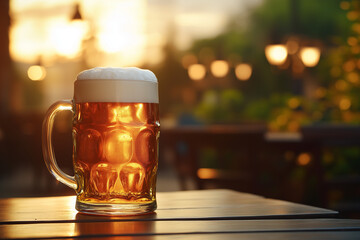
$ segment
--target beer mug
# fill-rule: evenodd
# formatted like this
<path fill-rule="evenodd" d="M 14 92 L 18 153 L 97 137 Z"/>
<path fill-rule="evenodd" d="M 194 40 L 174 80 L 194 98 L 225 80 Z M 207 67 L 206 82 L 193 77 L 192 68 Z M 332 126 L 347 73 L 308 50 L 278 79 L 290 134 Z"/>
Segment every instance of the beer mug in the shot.
<path fill-rule="evenodd" d="M 44 160 L 50 173 L 59 181 L 72 188 L 76 191 L 77 196 L 75 208 L 81 212 L 99 215 L 131 215 L 151 212 L 156 209 L 156 178 L 158 163 L 158 143 L 160 131 L 159 115 L 158 84 L 155 75 L 150 71 L 137 68 L 94 68 L 80 73 L 74 84 L 74 100 L 65 100 L 57 102 L 51 106 L 47 112 L 43 123 L 42 144 Z M 75 176 L 70 176 L 59 169 L 54 154 L 52 143 L 52 131 L 55 115 L 62 110 L 68 110 L 73 112 L 72 132 L 73 144 L 73 163 Z"/>

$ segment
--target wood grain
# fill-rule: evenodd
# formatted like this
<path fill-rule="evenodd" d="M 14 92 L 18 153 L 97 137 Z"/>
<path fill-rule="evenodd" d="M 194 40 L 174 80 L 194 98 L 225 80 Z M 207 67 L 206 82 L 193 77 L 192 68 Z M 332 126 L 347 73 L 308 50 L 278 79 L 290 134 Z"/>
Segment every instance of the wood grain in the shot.
<path fill-rule="evenodd" d="M 256 195 L 241 193 L 229 190 L 201 190 L 194 191 L 158 193 L 158 210 L 154 213 L 141 216 L 116 217 L 92 216 L 79 213 L 74 209 L 75 201 L 75 196 L 32 198 L 4 199 L 0 200 L 0 239 L 120 239 L 132 239 L 136 240 L 145 239 L 159 240 L 174 239 L 211 239 L 302 239 L 357 239 L 360 234 L 360 220 L 326 219 L 324 217 L 335 216 L 337 212 L 325 209 L 271 199 L 267 199 Z"/>

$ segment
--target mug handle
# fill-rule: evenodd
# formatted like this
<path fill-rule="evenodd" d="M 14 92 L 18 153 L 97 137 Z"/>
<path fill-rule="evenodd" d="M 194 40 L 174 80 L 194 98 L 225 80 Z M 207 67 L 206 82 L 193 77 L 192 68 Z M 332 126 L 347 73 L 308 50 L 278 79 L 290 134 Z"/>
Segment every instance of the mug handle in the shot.
<path fill-rule="evenodd" d="M 76 190 L 78 186 L 74 176 L 71 176 L 63 172 L 58 166 L 55 156 L 52 144 L 52 133 L 54 121 L 56 114 L 61 111 L 66 110 L 73 111 L 72 102 L 71 100 L 62 100 L 53 104 L 48 110 L 45 115 L 45 118 L 43 122 L 42 129 L 42 147 L 44 160 L 47 167 L 49 171 L 57 180 L 71 188 Z"/>

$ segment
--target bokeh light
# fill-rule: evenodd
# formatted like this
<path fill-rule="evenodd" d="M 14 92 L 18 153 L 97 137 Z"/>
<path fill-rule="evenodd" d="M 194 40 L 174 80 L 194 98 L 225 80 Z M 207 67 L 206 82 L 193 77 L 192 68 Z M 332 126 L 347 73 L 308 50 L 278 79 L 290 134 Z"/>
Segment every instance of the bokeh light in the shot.
<path fill-rule="evenodd" d="M 252 73 L 252 69 L 251 65 L 243 63 L 242 64 L 238 64 L 235 69 L 235 74 L 238 79 L 244 81 L 248 80 L 251 77 Z"/>
<path fill-rule="evenodd" d="M 305 66 L 309 67 L 313 67 L 317 65 L 319 61 L 320 57 L 320 49 L 316 47 L 305 47 L 300 50 L 300 56 L 302 61 Z"/>
<path fill-rule="evenodd" d="M 190 66 L 189 66 L 188 70 L 188 74 L 190 78 L 191 79 L 196 81 L 200 80 L 204 78 L 206 74 L 206 69 L 204 65 L 200 64 L 194 64 Z"/>
<path fill-rule="evenodd" d="M 358 73 L 356 72 L 350 72 L 352 73 L 348 73 L 347 76 L 347 80 L 352 83 L 354 84 L 358 84 L 360 80 L 359 77 Z"/>
<path fill-rule="evenodd" d="M 352 36 L 353 37 L 349 37 L 347 41 L 350 46 L 356 46 L 358 42 L 358 39 L 357 38 Z"/>
<path fill-rule="evenodd" d="M 297 161 L 298 165 L 303 166 L 309 165 L 308 164 L 311 162 L 312 158 L 311 160 L 311 155 L 308 153 L 302 153 L 298 155 Z"/>
<path fill-rule="evenodd" d="M 348 89 L 348 83 L 345 81 L 341 79 L 337 81 L 336 81 L 335 85 L 336 89 L 340 91 L 344 91 Z"/>
<path fill-rule="evenodd" d="M 351 106 L 351 100 L 347 97 L 345 97 L 341 99 L 339 103 L 339 108 L 342 110 L 348 110 Z"/>
<path fill-rule="evenodd" d="M 197 176 L 201 179 L 212 179 L 218 177 L 218 173 L 215 169 L 205 168 L 201 168 L 197 170 Z"/>
<path fill-rule="evenodd" d="M 351 11 L 347 13 L 347 18 L 351 21 L 355 21 L 359 16 L 358 12 L 355 11 Z"/>
<path fill-rule="evenodd" d="M 213 61 L 210 67 L 211 71 L 211 72 L 214 76 L 219 78 L 224 77 L 228 74 L 229 70 L 229 65 L 226 61 L 222 60 L 215 60 L 217 61 Z"/>
<path fill-rule="evenodd" d="M 285 46 L 280 44 L 276 44 L 278 45 L 270 45 L 266 46 L 265 51 L 265 53 L 266 57 L 270 64 L 275 65 L 281 65 L 286 61 L 287 55 L 287 50 Z"/>
<path fill-rule="evenodd" d="M 344 1 L 340 2 L 340 8 L 344 10 L 348 10 L 350 7 L 350 3 L 347 1 Z"/>
<path fill-rule="evenodd" d="M 289 99 L 288 102 L 288 106 L 293 109 L 295 109 L 300 106 L 300 100 L 298 98 L 294 97 L 293 97 Z"/>
<path fill-rule="evenodd" d="M 82 54 L 89 65 L 98 66 L 110 65 L 122 66 L 137 65 L 141 64 L 145 57 L 145 48 L 147 43 L 147 39 L 149 34 L 145 32 L 146 4 L 146 0 L 108 0 L 105 4 L 100 1 L 89 0 L 85 3 L 80 5 L 80 13 L 83 19 L 72 19 L 74 12 L 75 2 L 65 1 L 56 1 L 34 0 L 30 1 L 12 0 L 11 3 L 10 13 L 12 20 L 10 31 L 10 44 L 9 48 L 12 59 L 19 62 L 33 63 L 37 60 L 38 56 L 42 56 L 43 63 L 49 65 L 55 63 L 61 57 L 69 59 L 74 59 L 79 58 Z M 152 52 L 152 59 L 159 57 Z M 83 53 L 84 49 L 88 54 Z"/>
<path fill-rule="evenodd" d="M 46 76 L 46 70 L 43 66 L 35 65 L 34 65 L 29 67 L 27 72 L 29 79 L 31 79 L 33 81 L 39 81 L 43 80 Z"/>
<path fill-rule="evenodd" d="M 346 61 L 343 65 L 343 67 L 344 71 L 348 72 L 352 72 L 355 68 L 356 67 L 356 63 L 354 61 L 350 60 L 348 61 Z"/>

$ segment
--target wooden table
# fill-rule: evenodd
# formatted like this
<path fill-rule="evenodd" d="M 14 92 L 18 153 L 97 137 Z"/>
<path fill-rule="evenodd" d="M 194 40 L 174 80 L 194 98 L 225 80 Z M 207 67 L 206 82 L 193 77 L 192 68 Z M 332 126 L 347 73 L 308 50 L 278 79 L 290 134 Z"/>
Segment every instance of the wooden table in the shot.
<path fill-rule="evenodd" d="M 4 199 L 0 200 L 0 239 L 7 239 L 112 239 L 222 239 L 323 239 L 360 239 L 360 220 L 335 219 L 337 212 L 330 210 L 277 200 L 264 198 L 260 196 L 227 190 L 200 190 L 178 192 L 158 193 L 158 209 L 155 213 L 136 217 L 103 217 L 80 214 L 74 209 L 75 197 L 71 196 L 62 197 L 20 198 Z"/>

